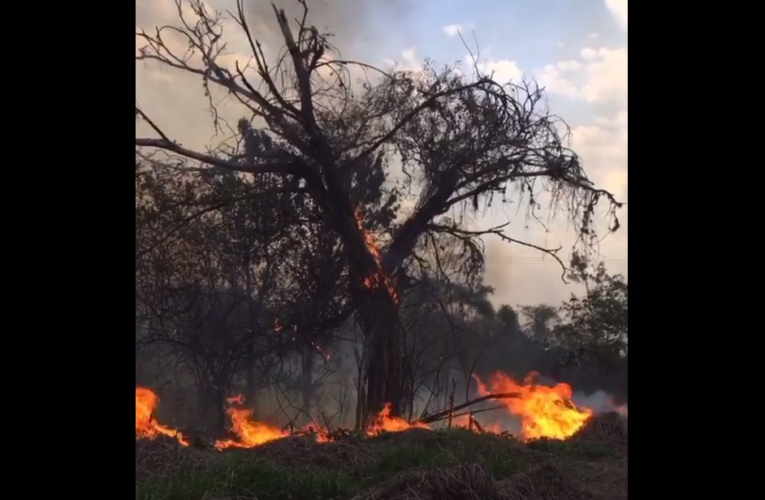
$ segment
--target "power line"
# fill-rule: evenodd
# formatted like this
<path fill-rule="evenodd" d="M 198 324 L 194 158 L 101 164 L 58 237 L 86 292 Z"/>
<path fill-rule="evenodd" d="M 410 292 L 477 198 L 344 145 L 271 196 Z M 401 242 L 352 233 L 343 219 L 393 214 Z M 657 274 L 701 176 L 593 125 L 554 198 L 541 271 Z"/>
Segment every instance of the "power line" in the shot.
<path fill-rule="evenodd" d="M 501 264 L 507 266 L 535 267 L 555 267 L 560 268 L 560 265 L 556 262 L 523 263 L 498 262 L 490 260 L 487 260 L 486 263 L 491 264 Z M 628 269 L 628 264 L 607 264 L 605 268 L 618 269 Z"/>
<path fill-rule="evenodd" d="M 517 256 L 495 256 L 489 257 L 493 260 L 505 262 L 506 261 L 532 261 L 536 262 L 541 261 L 556 261 L 552 257 L 544 255 L 521 255 Z M 624 258 L 611 258 L 599 259 L 595 258 L 593 261 L 609 263 L 627 263 L 628 259 Z"/>
<path fill-rule="evenodd" d="M 536 257 L 532 256 L 520 256 L 516 257 L 504 256 L 498 257 L 491 257 L 485 260 L 488 263 L 494 264 L 542 266 L 551 265 L 558 266 L 559 264 L 556 260 L 550 257 L 546 257 L 540 256 Z M 600 259 L 595 262 L 603 262 L 607 267 L 622 268 L 628 268 L 628 259 Z"/>
<path fill-rule="evenodd" d="M 554 258 L 546 256 L 520 256 L 516 257 L 512 256 L 502 256 L 498 257 L 490 257 L 490 260 L 498 262 L 556 262 Z M 619 264 L 626 264 L 629 259 L 610 259 L 592 259 L 596 262 L 599 262 Z"/>

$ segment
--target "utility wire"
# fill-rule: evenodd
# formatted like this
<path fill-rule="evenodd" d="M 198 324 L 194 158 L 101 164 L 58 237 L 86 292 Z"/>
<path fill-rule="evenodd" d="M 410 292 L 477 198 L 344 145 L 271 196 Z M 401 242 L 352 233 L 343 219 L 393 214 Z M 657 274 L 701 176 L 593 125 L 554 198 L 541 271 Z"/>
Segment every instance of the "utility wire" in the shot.
<path fill-rule="evenodd" d="M 549 265 L 560 266 L 553 258 L 538 256 L 540 257 L 528 256 L 498 256 L 496 257 L 490 257 L 485 261 L 488 263 L 497 264 L 543 266 Z M 601 259 L 594 262 L 603 262 L 607 267 L 622 268 L 628 268 L 628 259 Z"/>

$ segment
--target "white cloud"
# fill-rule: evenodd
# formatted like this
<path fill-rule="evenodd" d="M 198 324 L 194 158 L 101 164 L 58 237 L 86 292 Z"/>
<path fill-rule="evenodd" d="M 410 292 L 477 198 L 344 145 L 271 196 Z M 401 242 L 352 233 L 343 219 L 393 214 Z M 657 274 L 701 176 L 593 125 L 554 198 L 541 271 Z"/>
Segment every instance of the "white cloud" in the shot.
<path fill-rule="evenodd" d="M 589 125 L 575 126 L 572 130 L 572 147 L 582 158 L 586 170 L 599 187 L 614 193 L 617 197 L 626 190 L 628 177 L 627 172 L 628 131 L 626 120 L 627 115 L 626 111 L 612 118 L 607 118 L 599 120 L 602 125 Z"/>
<path fill-rule="evenodd" d="M 605 0 L 606 7 L 618 23 L 622 30 L 627 31 L 628 27 L 628 4 L 627 0 Z"/>
<path fill-rule="evenodd" d="M 586 77 L 587 81 L 582 88 L 582 93 L 585 99 L 590 102 L 607 101 L 611 100 L 621 102 L 626 108 L 628 91 L 628 51 L 626 47 L 617 49 L 610 49 L 602 48 L 597 51 L 597 57 L 591 60 L 586 67 Z"/>
<path fill-rule="evenodd" d="M 516 62 L 511 60 L 503 59 L 501 60 L 490 60 L 486 62 L 479 62 L 478 66 L 481 71 L 485 73 L 493 74 L 493 78 L 499 83 L 504 84 L 511 81 L 516 81 L 521 78 L 523 73 Z"/>
<path fill-rule="evenodd" d="M 443 31 L 448 37 L 452 37 L 456 36 L 461 32 L 463 28 L 461 25 L 456 24 L 452 24 L 443 27 Z"/>
<path fill-rule="evenodd" d="M 616 102 L 626 107 L 628 90 L 628 48 L 611 49 L 607 48 L 591 48 L 587 47 L 580 51 L 581 60 L 567 60 L 548 65 L 536 72 L 540 80 L 550 92 L 592 103 Z"/>
<path fill-rule="evenodd" d="M 581 57 L 585 59 L 593 59 L 598 56 L 597 55 L 597 51 L 591 48 L 585 47 L 587 48 L 583 48 L 580 52 Z"/>
<path fill-rule="evenodd" d="M 564 71 L 570 71 L 578 69 L 581 67 L 581 63 L 575 60 L 569 60 L 565 61 L 562 61 L 556 64 L 558 68 Z"/>
<path fill-rule="evenodd" d="M 593 40 L 597 39 L 600 35 L 596 32 L 592 32 L 587 35 L 587 38 Z"/>
<path fill-rule="evenodd" d="M 389 66 L 395 66 L 397 70 L 409 71 L 413 71 L 417 72 L 422 70 L 422 66 L 418 61 L 416 47 L 412 46 L 404 49 L 400 52 L 400 60 L 386 59 L 383 61 Z"/>
<path fill-rule="evenodd" d="M 598 185 L 619 196 L 627 190 L 628 112 L 628 50 L 626 46 L 614 48 L 588 46 L 581 49 L 578 58 L 549 64 L 535 73 L 551 94 L 568 97 L 588 107 L 590 111 L 569 117 L 572 126 L 572 147 L 582 157 L 586 171 Z M 605 0 L 608 8 L 626 29 L 626 0 Z"/>
<path fill-rule="evenodd" d="M 453 24 L 445 26 L 442 29 L 445 34 L 449 37 L 454 37 L 459 35 L 466 30 L 471 30 L 474 26 L 473 22 L 465 25 L 457 24 Z"/>
<path fill-rule="evenodd" d="M 404 61 L 408 63 L 416 62 L 416 48 L 414 47 L 404 49 L 401 53 L 401 55 Z"/>

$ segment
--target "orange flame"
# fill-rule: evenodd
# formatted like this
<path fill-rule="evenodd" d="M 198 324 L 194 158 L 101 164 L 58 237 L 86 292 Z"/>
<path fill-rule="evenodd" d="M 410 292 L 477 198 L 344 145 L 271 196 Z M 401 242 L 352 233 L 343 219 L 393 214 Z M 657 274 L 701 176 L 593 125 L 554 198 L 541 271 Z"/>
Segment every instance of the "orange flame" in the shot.
<path fill-rule="evenodd" d="M 488 386 L 475 376 L 478 386 L 478 392 L 482 395 L 505 393 L 518 393 L 517 397 L 500 400 L 510 413 L 521 418 L 521 439 L 545 438 L 564 439 L 571 436 L 583 426 L 593 413 L 589 408 L 577 408 L 571 403 L 572 389 L 568 384 L 560 383 L 552 387 L 534 384 L 534 378 L 537 374 L 533 372 L 526 377 L 523 384 L 519 384 L 502 373 L 497 372 L 490 378 Z"/>
<path fill-rule="evenodd" d="M 219 450 L 232 447 L 245 448 L 251 448 L 274 440 L 283 438 L 288 436 L 288 433 L 265 423 L 256 422 L 249 419 L 252 414 L 252 410 L 238 408 L 230 406 L 227 411 L 231 420 L 232 426 L 232 432 L 237 436 L 238 440 L 217 440 L 214 446 Z M 231 405 L 235 403 L 242 404 L 244 399 L 240 396 L 236 396 L 228 399 L 228 403 Z"/>
<path fill-rule="evenodd" d="M 179 443 L 186 446 L 190 445 L 187 439 L 178 431 L 159 424 L 153 416 L 153 413 L 159 403 L 159 399 L 154 392 L 147 388 L 136 387 L 136 438 L 153 439 L 160 435 L 168 436 L 177 439 Z"/>
<path fill-rule="evenodd" d="M 540 438 L 564 439 L 572 435 L 583 426 L 593 413 L 589 408 L 576 408 L 571 402 L 572 389 L 569 385 L 561 383 L 552 387 L 535 384 L 534 378 L 537 374 L 533 373 L 525 378 L 523 385 L 497 371 L 485 385 L 475 374 L 479 394 L 484 395 L 506 393 L 513 393 L 515 397 L 498 400 L 508 412 L 521 418 L 521 438 L 526 440 Z M 239 407 L 243 402 L 241 395 L 228 399 L 229 406 L 228 411 L 232 426 L 231 431 L 236 438 L 216 441 L 215 448 L 222 450 L 228 448 L 251 448 L 295 434 L 313 434 L 319 443 L 332 441 L 328 429 L 313 425 L 306 426 L 292 433 L 269 424 L 252 420 L 252 410 Z M 156 422 L 152 415 L 159 401 L 157 397 L 151 390 L 136 387 L 136 437 L 152 439 L 161 434 L 175 438 L 185 447 L 189 441 L 179 432 Z M 408 422 L 401 418 L 390 415 L 391 405 L 387 404 L 380 412 L 371 419 L 365 433 L 371 437 L 384 431 L 398 432 L 413 428 L 430 429 L 428 425 L 418 422 Z M 452 425 L 470 427 L 472 417 L 464 414 L 453 418 Z M 502 427 L 497 424 L 483 424 L 478 428 L 488 432 L 502 433 Z"/>
<path fill-rule="evenodd" d="M 364 285 L 368 288 L 377 288 L 384 286 L 387 288 L 394 302 L 398 303 L 399 299 L 395 287 L 390 279 L 383 271 L 381 261 L 381 257 L 374 235 L 363 228 L 362 218 L 360 209 L 356 208 L 354 215 L 358 228 L 364 236 L 366 245 L 373 257 L 376 263 L 376 271 L 372 274 L 364 279 Z"/>
<path fill-rule="evenodd" d="M 232 424 L 231 432 L 236 435 L 237 439 L 217 440 L 214 446 L 220 450 L 228 448 L 252 448 L 272 441 L 290 436 L 289 432 L 266 423 L 251 420 L 252 410 L 232 406 L 236 404 L 244 404 L 244 398 L 240 395 L 228 399 L 229 407 L 227 411 Z M 326 429 L 316 429 L 312 424 L 296 432 L 307 434 L 314 434 L 318 443 L 329 442 Z"/>
<path fill-rule="evenodd" d="M 252 410 L 229 407 L 228 411 L 232 424 L 231 432 L 236 435 L 236 439 L 219 440 L 215 442 L 215 447 L 220 450 L 228 448 L 251 448 L 291 435 L 286 431 L 268 424 L 251 420 Z M 429 429 L 428 425 L 417 422 L 410 423 L 400 418 L 390 416 L 390 405 L 388 404 L 375 416 L 371 419 L 370 424 L 366 431 L 366 435 L 373 436 L 383 431 L 392 432 L 398 432 L 412 428 L 420 428 Z M 322 443 L 331 441 L 328 430 L 311 424 L 296 430 L 293 434 L 313 434 L 317 442 Z M 240 396 L 228 399 L 229 404 L 242 404 L 244 399 Z"/>
<path fill-rule="evenodd" d="M 366 433 L 371 436 L 378 434 L 383 431 L 392 432 L 398 432 L 413 428 L 418 428 L 429 429 L 428 425 L 418 422 L 411 423 L 399 417 L 390 416 L 391 408 L 391 404 L 386 404 L 382 410 L 376 415 L 371 418 Z"/>

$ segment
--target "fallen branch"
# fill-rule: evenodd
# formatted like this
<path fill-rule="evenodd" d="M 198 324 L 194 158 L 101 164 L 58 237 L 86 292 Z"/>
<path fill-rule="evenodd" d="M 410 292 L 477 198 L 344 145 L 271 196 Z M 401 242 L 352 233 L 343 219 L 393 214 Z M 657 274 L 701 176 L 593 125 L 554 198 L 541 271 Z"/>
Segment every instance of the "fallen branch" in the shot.
<path fill-rule="evenodd" d="M 519 397 L 521 393 L 515 392 L 510 393 L 505 393 L 491 394 L 474 399 L 440 412 L 438 412 L 428 416 L 423 417 L 418 421 L 425 424 L 432 423 L 448 418 L 452 412 L 461 410 L 469 407 L 475 404 L 485 401 L 499 399 L 507 399 Z"/>
<path fill-rule="evenodd" d="M 506 409 L 506 406 L 503 405 L 499 406 L 495 406 L 488 408 L 484 408 L 456 414 L 451 415 L 451 419 L 469 415 L 470 416 L 489 411 L 500 409 Z"/>

